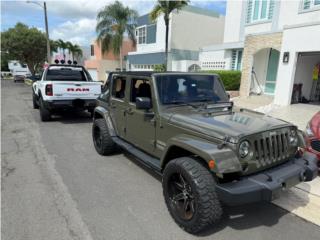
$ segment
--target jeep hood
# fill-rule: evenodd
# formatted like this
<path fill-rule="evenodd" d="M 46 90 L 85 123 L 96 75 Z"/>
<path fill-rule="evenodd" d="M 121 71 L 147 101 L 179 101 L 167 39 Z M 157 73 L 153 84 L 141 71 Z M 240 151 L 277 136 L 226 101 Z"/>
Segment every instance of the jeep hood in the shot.
<path fill-rule="evenodd" d="M 223 112 L 219 112 L 211 114 L 201 112 L 193 111 L 180 111 L 178 110 L 171 114 L 169 119 L 169 123 L 180 127 L 217 138 L 222 139 L 226 136 L 237 138 L 272 129 L 290 126 L 293 126 L 287 122 L 259 113 L 250 111 L 243 110 L 243 111 L 238 110 Z"/>

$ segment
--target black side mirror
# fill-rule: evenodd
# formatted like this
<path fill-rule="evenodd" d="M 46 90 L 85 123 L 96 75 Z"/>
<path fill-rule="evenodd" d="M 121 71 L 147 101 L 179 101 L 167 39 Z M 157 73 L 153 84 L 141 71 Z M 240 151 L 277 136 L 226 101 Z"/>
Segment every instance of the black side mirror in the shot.
<path fill-rule="evenodd" d="M 136 108 L 138 109 L 142 109 L 147 110 L 151 108 L 152 108 L 152 106 L 151 99 L 146 97 L 137 97 L 136 100 Z"/>

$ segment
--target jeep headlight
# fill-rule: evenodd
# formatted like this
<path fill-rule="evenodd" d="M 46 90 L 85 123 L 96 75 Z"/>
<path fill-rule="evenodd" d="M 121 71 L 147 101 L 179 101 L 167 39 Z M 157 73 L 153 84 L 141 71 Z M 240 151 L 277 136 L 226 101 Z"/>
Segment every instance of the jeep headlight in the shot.
<path fill-rule="evenodd" d="M 241 158 L 242 158 L 246 157 L 249 153 L 250 149 L 250 144 L 249 142 L 245 140 L 246 141 L 242 141 L 239 146 L 239 154 Z"/>
<path fill-rule="evenodd" d="M 294 146 L 297 145 L 298 141 L 297 131 L 295 130 L 291 130 L 289 134 L 289 141 L 290 145 Z"/>

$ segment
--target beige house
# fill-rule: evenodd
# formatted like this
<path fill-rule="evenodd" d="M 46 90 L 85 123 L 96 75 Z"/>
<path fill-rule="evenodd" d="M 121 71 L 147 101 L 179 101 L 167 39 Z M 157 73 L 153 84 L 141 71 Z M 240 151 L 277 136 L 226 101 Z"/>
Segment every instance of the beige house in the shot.
<path fill-rule="evenodd" d="M 101 48 L 97 42 L 98 41 L 94 41 L 91 47 L 90 59 L 86 60 L 85 59 L 84 65 L 85 67 L 88 71 L 93 79 L 97 81 L 106 81 L 109 72 L 113 71 L 120 70 L 120 65 L 119 56 L 115 56 L 111 51 L 104 53 L 102 53 Z M 122 48 L 124 59 L 130 50 L 131 51 L 135 51 L 135 47 L 133 45 L 132 41 L 128 40 L 124 40 L 123 43 Z M 123 65 L 122 68 L 125 68 L 126 64 L 126 61 L 123 61 Z"/>

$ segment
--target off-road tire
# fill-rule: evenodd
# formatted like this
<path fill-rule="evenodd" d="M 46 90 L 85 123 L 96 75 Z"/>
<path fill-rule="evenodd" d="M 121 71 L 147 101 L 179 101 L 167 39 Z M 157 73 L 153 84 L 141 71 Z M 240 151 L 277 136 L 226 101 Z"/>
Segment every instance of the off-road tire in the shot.
<path fill-rule="evenodd" d="M 38 105 L 37 101 L 36 97 L 37 98 L 35 94 L 33 92 L 32 96 L 33 104 L 33 109 L 39 109 L 39 105 Z"/>
<path fill-rule="evenodd" d="M 49 121 L 51 118 L 51 114 L 50 112 L 44 105 L 42 98 L 40 98 L 39 110 L 41 121 L 46 122 L 44 121 Z"/>
<path fill-rule="evenodd" d="M 209 170 L 195 159 L 190 157 L 183 157 L 172 160 L 168 163 L 164 170 L 162 182 L 163 186 L 163 193 L 168 210 L 175 221 L 181 228 L 190 233 L 196 234 L 202 231 L 221 219 L 222 213 L 222 208 L 215 190 L 215 181 Z M 194 213 L 191 219 L 187 220 L 181 218 L 176 210 L 172 206 L 172 200 L 169 196 L 170 180 L 174 174 L 181 174 L 190 185 L 194 201 Z"/>
<path fill-rule="evenodd" d="M 108 155 L 112 154 L 117 151 L 117 146 L 110 136 L 108 127 L 104 119 L 95 119 L 93 123 L 92 130 L 92 134 L 95 150 L 101 155 Z M 99 134 L 100 138 L 98 140 L 96 134 Z"/>

